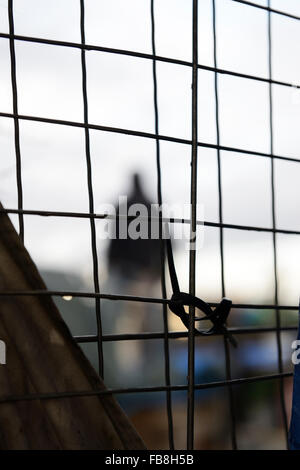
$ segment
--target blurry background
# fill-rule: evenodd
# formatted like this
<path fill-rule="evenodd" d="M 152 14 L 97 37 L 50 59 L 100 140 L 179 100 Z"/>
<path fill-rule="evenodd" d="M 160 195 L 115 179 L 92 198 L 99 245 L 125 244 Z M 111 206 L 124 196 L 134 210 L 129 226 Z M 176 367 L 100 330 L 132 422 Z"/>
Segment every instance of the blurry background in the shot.
<path fill-rule="evenodd" d="M 24 209 L 88 212 L 84 130 L 79 128 L 20 120 L 20 128 Z M 90 123 L 154 133 L 152 60 L 88 50 L 86 54 Z M 79 49 L 15 41 L 19 114 L 83 122 L 81 58 Z M 25 244 L 50 289 L 93 290 L 89 219 L 25 216 Z M 156 202 L 156 143 L 152 139 L 90 130 L 95 209 L 106 203 L 116 203 L 119 195 L 131 194 L 133 172 L 140 173 L 144 195 L 150 202 Z M 220 145 L 266 153 L 270 152 L 269 92 L 267 83 L 220 74 L 219 79 Z M 270 158 L 244 153 L 221 151 L 224 223 L 272 228 Z M 219 68 L 268 78 L 267 11 L 228 0 L 216 0 L 217 28 L 217 59 Z M 226 295 L 235 303 L 270 304 L 274 302 L 272 233 L 224 229 L 224 243 Z M 300 230 L 298 202 L 300 191 L 299 146 L 300 91 L 295 88 L 273 85 L 274 154 L 294 158 L 296 163 L 275 159 L 276 222 L 279 229 Z M 150 0 L 86 0 L 86 43 L 152 54 Z M 239 448 L 285 448 L 277 382 L 269 381 L 234 387 Z M 163 339 L 142 341 L 105 342 L 105 382 L 112 387 L 164 385 Z M 80 2 L 73 0 L 14 0 L 15 34 L 80 43 Z M 160 134 L 185 139 L 191 139 L 191 68 L 157 61 Z M 192 58 L 192 0 L 155 0 L 156 54 L 191 62 Z M 220 388 L 196 393 L 196 448 L 230 448 L 227 392 Z M 117 396 L 150 448 L 168 448 L 165 393 Z M 299 47 L 300 41 L 300 22 L 272 13 L 272 40 L 273 79 L 300 85 Z M 103 301 L 101 305 L 105 333 L 163 332 L 162 309 L 160 305 Z M 276 332 L 238 336 L 239 348 L 231 352 L 233 378 L 277 373 Z M 121 274 L 108 261 L 109 242 L 102 239 L 106 222 L 98 219 L 96 223 L 101 293 L 109 293 L 161 297 L 159 277 L 141 275 L 137 269 L 131 279 Z M 190 145 L 161 141 L 162 189 L 164 203 L 187 205 L 190 200 Z M 197 252 L 197 296 L 216 303 L 221 297 L 219 228 L 205 227 L 203 246 Z M 280 305 L 297 305 L 299 298 L 300 236 L 278 234 L 277 239 L 279 301 Z M 17 194 L 13 119 L 0 117 L 0 199 L 5 208 L 17 208 Z M 218 222 L 217 156 L 215 150 L 199 147 L 198 202 L 203 205 L 205 221 Z M 196 383 L 226 379 L 222 337 L 196 339 Z M 216 145 L 214 72 L 199 70 L 199 141 Z M 58 300 L 58 305 L 74 335 L 96 334 L 94 302 L 81 299 Z M 213 67 L 212 0 L 199 0 L 199 63 Z M 9 42 L 7 38 L 0 38 L 0 112 L 12 113 Z M 232 311 L 229 326 L 275 327 L 275 312 L 271 310 L 244 310 Z M 185 384 L 187 369 L 187 339 L 170 339 L 172 385 Z M 186 394 L 174 391 L 175 446 L 184 449 L 186 436 Z M 189 254 L 184 240 L 176 242 L 175 259 L 181 290 L 188 290 Z M 282 332 L 282 339 L 285 371 L 291 370 L 291 342 L 297 334 L 293 332 Z M 298 0 L 272 0 L 270 6 L 300 16 L 300 5 Z M 9 33 L 7 2 L 0 0 L 0 32 Z M 296 326 L 297 312 L 281 311 L 282 326 Z M 96 343 L 83 346 L 87 355 L 97 368 Z M 183 331 L 184 327 L 169 313 L 169 329 Z M 286 402 L 290 409 L 291 382 L 286 380 Z M 266 6 L 267 0 L 252 2 Z M 11 217 L 18 230 L 17 217 Z"/>

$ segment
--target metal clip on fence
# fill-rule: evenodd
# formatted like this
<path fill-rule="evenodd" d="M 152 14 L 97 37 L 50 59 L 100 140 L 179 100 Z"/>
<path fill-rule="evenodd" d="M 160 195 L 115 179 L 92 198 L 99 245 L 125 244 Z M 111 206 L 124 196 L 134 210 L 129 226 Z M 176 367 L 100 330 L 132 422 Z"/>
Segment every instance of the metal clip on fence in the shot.
<path fill-rule="evenodd" d="M 237 348 L 237 342 L 230 332 L 228 330 L 225 324 L 231 309 L 232 301 L 224 297 L 214 311 L 206 302 L 195 296 L 180 291 L 179 285 L 175 268 L 171 241 L 168 228 L 169 227 L 165 226 L 166 237 L 167 255 L 169 271 L 172 286 L 173 294 L 169 303 L 170 310 L 181 319 L 186 328 L 189 328 L 189 316 L 185 311 L 184 306 L 193 306 L 202 311 L 205 315 L 203 318 L 195 317 L 195 322 L 208 320 L 212 322 L 213 326 L 206 331 L 199 331 L 198 329 L 194 328 L 195 335 L 201 335 L 224 334 L 233 346 Z"/>

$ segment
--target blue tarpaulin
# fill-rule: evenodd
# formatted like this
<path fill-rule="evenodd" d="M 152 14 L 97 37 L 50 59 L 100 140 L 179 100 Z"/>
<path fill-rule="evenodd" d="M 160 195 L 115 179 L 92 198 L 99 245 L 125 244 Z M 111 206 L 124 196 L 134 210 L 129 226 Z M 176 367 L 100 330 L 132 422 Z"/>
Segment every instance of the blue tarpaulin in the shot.
<path fill-rule="evenodd" d="M 300 450 L 300 361 L 298 364 L 294 362 L 295 366 L 294 367 L 294 376 L 293 391 L 292 412 L 290 428 L 289 433 L 289 448 L 292 450 Z M 300 340 L 300 324 L 299 322 L 298 335 L 298 340 Z M 299 320 L 300 318 L 300 310 L 299 312 Z"/>

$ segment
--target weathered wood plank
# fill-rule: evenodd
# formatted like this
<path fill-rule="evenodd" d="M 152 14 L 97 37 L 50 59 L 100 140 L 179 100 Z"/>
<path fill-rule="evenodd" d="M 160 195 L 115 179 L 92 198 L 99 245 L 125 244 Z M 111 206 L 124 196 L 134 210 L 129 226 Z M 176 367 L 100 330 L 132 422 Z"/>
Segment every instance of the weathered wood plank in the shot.
<path fill-rule="evenodd" d="M 0 339 L 5 342 L 7 350 L 7 360 L 5 365 L 0 365 L 0 397 L 37 393 L 103 390 L 105 386 L 73 339 L 50 296 L 0 296 Z M 145 448 L 141 439 L 113 397 L 109 395 L 100 396 L 62 398 L 0 403 L 0 449 L 125 449 L 136 450 Z M 37 269 L 19 238 L 8 216 L 0 212 L 0 291 L 47 289 Z"/>

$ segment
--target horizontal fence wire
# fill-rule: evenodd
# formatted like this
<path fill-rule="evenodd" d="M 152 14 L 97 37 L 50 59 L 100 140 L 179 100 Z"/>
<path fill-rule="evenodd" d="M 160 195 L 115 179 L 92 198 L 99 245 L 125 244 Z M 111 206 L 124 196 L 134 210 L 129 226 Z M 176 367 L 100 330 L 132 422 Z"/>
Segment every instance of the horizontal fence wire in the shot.
<path fill-rule="evenodd" d="M 272 13 L 279 15 L 296 20 L 300 20 L 300 17 L 284 11 L 276 9 L 271 8 L 268 3 L 268 6 L 264 6 L 256 3 L 245 0 L 231 0 L 237 3 L 243 4 L 243 5 L 252 7 L 266 11 Z"/>
<path fill-rule="evenodd" d="M 97 297 L 109 300 L 133 301 L 147 303 L 169 304 L 171 300 L 160 298 L 148 297 L 128 295 L 110 294 L 91 292 L 86 292 L 67 290 L 33 290 L 19 291 L 0 291 L 0 296 L 44 296 L 74 297 L 93 298 Z M 244 309 L 273 310 L 292 310 L 298 311 L 299 306 L 270 304 L 251 304 L 233 303 L 232 308 Z M 215 307 L 220 303 L 212 302 L 207 302 L 208 306 Z"/>
<path fill-rule="evenodd" d="M 187 385 L 173 385 L 169 387 L 165 386 L 131 387 L 129 388 L 97 390 L 81 391 L 75 391 L 55 392 L 14 396 L 10 396 L 0 397 L 0 404 L 5 403 L 23 401 L 54 399 L 73 397 L 84 397 L 104 395 L 111 395 L 144 393 L 165 392 L 169 390 L 176 392 L 188 391 Z M 236 379 L 198 384 L 194 384 L 194 390 L 204 390 L 214 388 L 214 389 L 234 385 L 240 385 L 274 380 L 291 378 L 293 374 L 290 372 L 286 372 L 281 374 L 274 374 Z"/>
<path fill-rule="evenodd" d="M 187 139 L 172 137 L 173 136 L 158 135 L 146 132 L 108 126 L 99 125 L 90 123 L 86 124 L 82 122 L 64 120 L 28 115 L 0 112 L 0 117 L 29 121 L 69 126 L 72 127 L 85 128 L 120 134 L 152 139 L 158 139 L 164 141 L 188 145 L 192 144 L 191 140 Z M 248 149 L 226 146 L 203 142 L 199 142 L 196 144 L 200 147 L 236 153 L 246 155 L 252 155 L 260 157 L 264 157 L 286 161 L 300 163 L 300 157 L 292 157 L 261 152 Z"/>
<path fill-rule="evenodd" d="M 114 341 L 123 341 L 161 339 L 165 338 L 165 332 L 160 332 L 155 333 L 149 332 L 150 333 L 144 332 L 146 333 L 138 333 L 116 334 L 103 335 L 102 339 L 107 342 Z M 226 327 L 230 334 L 237 335 L 243 335 L 273 333 L 277 331 L 277 327 L 245 327 L 241 328 L 233 327 Z M 94 343 L 97 339 L 97 335 L 84 335 L 82 336 L 73 336 L 77 343 Z M 171 331 L 167 333 L 169 339 L 180 339 L 187 338 L 187 331 Z M 289 326 L 285 327 L 281 327 L 280 331 L 287 331 L 285 332 L 297 331 L 298 328 L 295 326 Z M 211 336 L 220 336 L 224 333 L 214 332 Z M 202 337 L 204 338 L 208 338 L 208 335 Z M 200 332 L 205 330 L 198 329 Z"/>
<path fill-rule="evenodd" d="M 174 448 L 173 423 L 171 400 L 171 393 L 183 391 L 188 393 L 187 449 L 192 449 L 194 444 L 194 395 L 197 390 L 214 389 L 224 387 L 228 389 L 233 449 L 237 447 L 233 386 L 268 381 L 276 381 L 279 385 L 281 406 L 285 431 L 287 436 L 287 420 L 284 399 L 284 381 L 292 376 L 292 372 L 283 372 L 281 344 L 281 332 L 296 332 L 297 326 L 283 326 L 280 321 L 280 315 L 282 311 L 298 312 L 298 305 L 280 305 L 278 301 L 277 246 L 277 235 L 300 235 L 300 231 L 282 229 L 276 224 L 275 203 L 274 161 L 278 160 L 299 163 L 300 157 L 274 154 L 272 120 L 272 90 L 274 86 L 286 87 L 300 90 L 300 85 L 275 79 L 272 75 L 271 48 L 271 15 L 279 15 L 298 22 L 300 17 L 287 12 L 271 8 L 269 0 L 266 6 L 243 0 L 230 0 L 245 7 L 254 8 L 264 11 L 268 16 L 268 54 L 269 72 L 267 77 L 242 73 L 217 67 L 216 50 L 215 0 L 212 0 L 214 40 L 214 67 L 198 63 L 197 55 L 198 21 L 198 0 L 193 0 L 193 62 L 156 55 L 155 41 L 154 0 L 151 0 L 152 46 L 152 54 L 128 50 L 91 45 L 85 43 L 84 0 L 80 0 L 81 16 L 81 43 L 14 34 L 13 0 L 8 0 L 9 33 L 0 33 L 0 39 L 8 41 L 10 46 L 11 80 L 13 103 L 13 113 L 0 112 L 0 117 L 12 119 L 14 123 L 14 131 L 18 196 L 18 209 L 11 208 L 1 209 L 0 213 L 15 214 L 19 217 L 20 237 L 24 238 L 24 216 L 79 218 L 89 219 L 91 227 L 91 238 L 94 273 L 94 292 L 89 292 L 66 290 L 0 291 L 0 297 L 21 296 L 42 296 L 85 298 L 94 299 L 98 325 L 97 334 L 74 336 L 76 343 L 97 343 L 99 359 L 100 375 L 102 374 L 102 342 L 106 342 L 159 339 L 164 341 L 165 377 L 165 385 L 161 386 L 135 387 L 103 390 L 83 391 L 67 391 L 15 396 L 0 396 L 0 404 L 11 402 L 108 395 L 165 392 L 166 398 L 170 449 Z M 276 334 L 278 358 L 278 373 L 274 374 L 232 379 L 230 368 L 230 353 L 225 341 L 226 371 L 226 380 L 221 380 L 203 383 L 195 383 L 194 372 L 194 349 L 197 336 L 192 329 L 194 310 L 190 310 L 191 318 L 189 331 L 170 331 L 167 322 L 167 307 L 170 301 L 166 297 L 165 280 L 162 276 L 162 298 L 155 298 L 129 295 L 109 294 L 101 292 L 99 287 L 95 221 L 103 219 L 117 219 L 123 217 L 115 214 L 94 214 L 91 159 L 89 145 L 89 130 L 94 130 L 156 140 L 156 150 L 158 181 L 158 204 L 162 203 L 159 144 L 161 140 L 190 146 L 192 154 L 191 190 L 192 213 L 190 219 L 158 217 L 159 223 L 189 224 L 194 231 L 198 226 L 219 228 L 220 232 L 220 251 L 222 271 L 222 290 L 225 295 L 224 268 L 222 238 L 223 230 L 238 230 L 263 232 L 272 234 L 273 244 L 275 288 L 274 304 L 234 303 L 231 308 L 263 311 L 270 310 L 275 312 L 276 325 L 263 327 L 228 327 L 228 331 L 235 335 Z M 90 213 L 23 209 L 23 197 L 19 127 L 21 121 L 27 121 L 80 128 L 85 129 L 87 174 L 90 208 Z M 197 81 L 199 70 L 213 73 L 215 78 L 216 124 L 218 129 L 218 78 L 223 75 L 239 79 L 256 81 L 268 86 L 269 92 L 270 120 L 270 153 L 235 147 L 221 145 L 218 131 L 216 143 L 199 142 L 197 134 Z M 155 119 L 155 133 L 145 132 L 90 123 L 88 117 L 88 96 L 85 57 L 87 52 L 114 54 L 152 61 L 153 75 Z M 21 114 L 18 109 L 17 78 L 17 65 L 15 47 L 15 41 L 44 45 L 77 49 L 81 52 L 82 74 L 82 87 L 84 107 L 84 118 L 81 122 Z M 223 221 L 222 208 L 221 165 L 221 152 L 233 152 L 240 156 L 256 156 L 270 159 L 272 190 L 272 226 L 268 227 L 228 224 Z M 156 64 L 160 62 L 190 68 L 193 75 L 193 117 L 192 121 L 193 131 L 191 140 L 159 134 L 158 117 Z M 101 330 L 100 305 L 100 300 L 150 303 L 163 305 L 164 331 L 120 334 L 103 334 Z M 197 189 L 197 152 L 203 148 L 211 149 L 217 151 L 219 174 L 219 221 L 197 221 L 195 208 Z M 169 360 L 169 340 L 187 339 L 189 347 L 188 383 L 184 385 L 172 385 L 170 379 Z M 190 256 L 190 294 L 195 292 L 196 252 Z M 208 302 L 209 307 L 217 307 L 218 302 Z M 145 218 L 153 221 L 153 217 L 149 216 Z M 224 333 L 213 333 L 218 337 Z M 136 218 L 128 216 L 128 220 Z"/>
<path fill-rule="evenodd" d="M 0 213 L 32 215 L 36 216 L 47 217 L 80 218 L 109 219 L 113 220 L 125 217 L 129 220 L 134 220 L 137 216 L 126 216 L 115 214 L 94 214 L 79 212 L 46 211 L 44 210 L 25 210 L 27 209 L 19 210 L 17 209 L 1 208 Z M 212 227 L 236 230 L 254 231 L 270 233 L 277 233 L 289 235 L 300 235 L 300 231 L 267 227 L 251 226 L 206 221 L 196 221 L 197 224 L 205 227 Z M 163 217 L 160 219 L 150 216 L 147 217 L 143 216 L 139 216 L 139 220 L 160 221 L 175 224 L 190 224 L 190 219 L 174 218 L 167 218 Z"/>
<path fill-rule="evenodd" d="M 43 38 L 18 35 L 5 33 L 0 33 L 0 38 L 5 39 L 12 39 L 16 41 L 64 47 L 88 51 L 100 52 L 127 56 L 159 62 L 163 62 L 186 67 L 192 68 L 193 64 L 191 62 L 178 59 L 134 51 L 121 49 L 111 48 L 94 45 L 90 45 L 73 42 L 54 40 Z M 203 64 L 197 64 L 198 69 L 210 72 L 252 80 L 268 83 L 272 83 L 276 85 L 287 87 L 300 88 L 300 84 L 287 82 L 268 78 L 225 69 L 213 67 Z"/>

